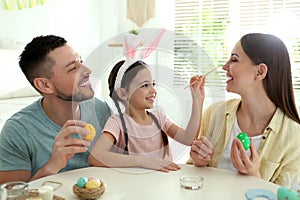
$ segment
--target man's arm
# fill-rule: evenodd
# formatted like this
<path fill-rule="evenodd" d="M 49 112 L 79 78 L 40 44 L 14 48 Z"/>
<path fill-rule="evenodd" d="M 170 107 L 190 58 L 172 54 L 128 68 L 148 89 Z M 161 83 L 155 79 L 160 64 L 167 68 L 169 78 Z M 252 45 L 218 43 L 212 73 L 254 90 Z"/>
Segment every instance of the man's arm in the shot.
<path fill-rule="evenodd" d="M 66 166 L 68 161 L 77 153 L 82 153 L 87 151 L 89 149 L 86 147 L 90 146 L 90 141 L 86 141 L 79 138 L 72 138 L 71 135 L 77 133 L 77 134 L 86 135 L 89 133 L 85 128 L 83 128 L 86 123 L 82 121 L 76 120 L 68 120 L 57 135 L 55 139 L 54 144 L 50 158 L 46 164 L 37 171 L 33 177 L 31 177 L 31 171 L 22 169 L 24 166 L 11 163 L 10 165 L 14 165 L 14 169 L 10 170 L 3 169 L 0 172 L 0 183 L 15 180 L 22 181 L 26 181 L 26 182 L 30 181 L 50 175 L 58 173 L 60 170 Z M 20 168 L 20 170 L 18 169 L 15 168 Z"/>
<path fill-rule="evenodd" d="M 14 170 L 10 171 L 0 171 L 0 184 L 2 184 L 6 182 L 13 181 L 20 181 L 29 182 L 30 180 L 31 175 L 30 171 L 24 170 Z"/>

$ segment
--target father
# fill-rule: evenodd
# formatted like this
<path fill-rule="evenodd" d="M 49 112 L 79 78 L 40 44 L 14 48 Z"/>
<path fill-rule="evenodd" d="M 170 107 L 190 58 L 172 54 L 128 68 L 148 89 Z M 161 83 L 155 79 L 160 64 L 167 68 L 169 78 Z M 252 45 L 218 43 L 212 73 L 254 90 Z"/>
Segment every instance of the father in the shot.
<path fill-rule="evenodd" d="M 80 56 L 67 42 L 64 38 L 52 35 L 35 37 L 31 42 L 27 44 L 24 50 L 20 56 L 19 64 L 24 74 L 30 83 L 42 96 L 40 99 L 15 114 L 7 120 L 0 134 L 0 184 L 9 181 L 30 181 L 53 174 L 65 171 L 88 166 L 87 158 L 90 150 L 94 143 L 81 138 L 89 133 L 84 127 L 86 123 L 90 123 L 96 128 L 97 136 L 102 132 L 102 128 L 108 118 L 111 114 L 111 110 L 107 103 L 102 100 L 93 98 L 94 93 L 89 80 L 91 70 L 83 64 Z"/>

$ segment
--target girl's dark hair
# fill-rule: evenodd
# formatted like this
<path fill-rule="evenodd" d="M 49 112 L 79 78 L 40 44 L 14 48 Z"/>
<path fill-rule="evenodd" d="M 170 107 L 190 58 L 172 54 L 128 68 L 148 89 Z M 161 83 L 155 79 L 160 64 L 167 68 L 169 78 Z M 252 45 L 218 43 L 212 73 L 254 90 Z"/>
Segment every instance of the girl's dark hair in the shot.
<path fill-rule="evenodd" d="M 32 86 L 35 87 L 33 82 L 35 78 L 39 77 L 43 77 L 50 78 L 53 74 L 52 68 L 55 61 L 47 56 L 49 52 L 59 47 L 66 45 L 67 41 L 63 38 L 58 36 L 52 35 L 47 35 L 45 36 L 40 36 L 36 37 L 29 43 L 25 47 L 23 51 L 19 57 L 19 65 L 22 71 Z"/>
<path fill-rule="evenodd" d="M 128 147 L 128 136 L 127 129 L 122 111 L 121 110 L 119 103 L 121 100 L 116 93 L 114 87 L 115 87 L 115 83 L 118 72 L 123 65 L 125 61 L 123 60 L 119 62 L 113 67 L 108 79 L 109 91 L 109 95 L 112 99 L 119 113 L 125 138 L 125 143 L 124 154 L 129 154 Z M 132 80 L 140 70 L 147 68 L 147 64 L 142 61 L 136 61 L 136 62 L 129 66 L 127 70 L 125 72 L 121 80 L 121 88 L 129 89 L 128 88 L 128 87 Z M 161 131 L 164 147 L 164 152 L 163 156 L 164 158 L 167 153 L 169 156 L 169 147 L 168 138 L 166 134 L 162 129 L 157 118 L 152 113 L 147 111 L 148 115 L 150 116 L 157 126 Z"/>
<path fill-rule="evenodd" d="M 256 65 L 263 63 L 267 65 L 268 69 L 267 75 L 263 81 L 264 88 L 268 96 L 275 105 L 283 110 L 284 113 L 293 120 L 298 123 L 300 123 L 299 117 L 295 102 L 294 95 L 291 72 L 291 67 L 289 55 L 288 51 L 286 47 L 282 41 L 278 38 L 274 36 L 269 34 L 256 33 L 252 33 L 243 36 L 240 41 L 242 47 L 244 51 L 252 61 Z"/>

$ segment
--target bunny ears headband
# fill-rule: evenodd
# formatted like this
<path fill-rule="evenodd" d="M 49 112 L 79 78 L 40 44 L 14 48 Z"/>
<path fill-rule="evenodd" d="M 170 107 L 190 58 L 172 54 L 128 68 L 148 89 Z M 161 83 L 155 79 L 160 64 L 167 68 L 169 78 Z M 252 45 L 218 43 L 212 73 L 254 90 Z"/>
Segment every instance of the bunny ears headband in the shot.
<path fill-rule="evenodd" d="M 166 30 L 162 29 L 159 33 L 157 37 L 154 39 L 150 45 L 141 49 L 137 49 L 142 45 L 142 39 L 140 35 L 138 35 L 127 33 L 124 36 L 124 46 L 123 44 L 124 50 L 124 54 L 126 58 L 125 62 L 124 63 L 120 68 L 117 74 L 115 85 L 114 89 L 117 90 L 116 89 L 121 87 L 121 81 L 123 77 L 126 70 L 134 63 L 139 60 L 142 60 L 148 57 L 158 46 L 161 39 L 163 35 Z M 139 50 L 138 52 L 136 51 Z"/>

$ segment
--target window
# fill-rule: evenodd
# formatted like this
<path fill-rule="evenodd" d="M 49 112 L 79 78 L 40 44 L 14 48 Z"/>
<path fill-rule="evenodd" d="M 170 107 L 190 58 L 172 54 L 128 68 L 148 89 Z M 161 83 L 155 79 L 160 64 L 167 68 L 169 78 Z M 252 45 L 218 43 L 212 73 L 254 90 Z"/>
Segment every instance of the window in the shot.
<path fill-rule="evenodd" d="M 199 72 L 204 73 L 215 66 L 222 66 L 227 60 L 231 50 L 240 37 L 246 33 L 255 32 L 269 33 L 277 36 L 282 39 L 289 49 L 292 67 L 292 72 L 295 95 L 298 107 L 300 104 L 300 99 L 297 99 L 300 93 L 300 33 L 299 29 L 300 21 L 297 16 L 300 16 L 300 2 L 297 0 L 243 0 L 239 1 L 229 0 L 175 0 L 175 41 L 174 46 L 176 55 L 174 58 L 174 86 L 182 87 L 188 82 L 191 75 L 195 75 Z M 209 87 L 210 92 L 207 97 L 213 98 L 216 100 L 227 98 L 230 94 L 226 93 L 224 88 L 225 74 L 223 70 L 219 70 L 207 77 L 207 87 Z"/>

